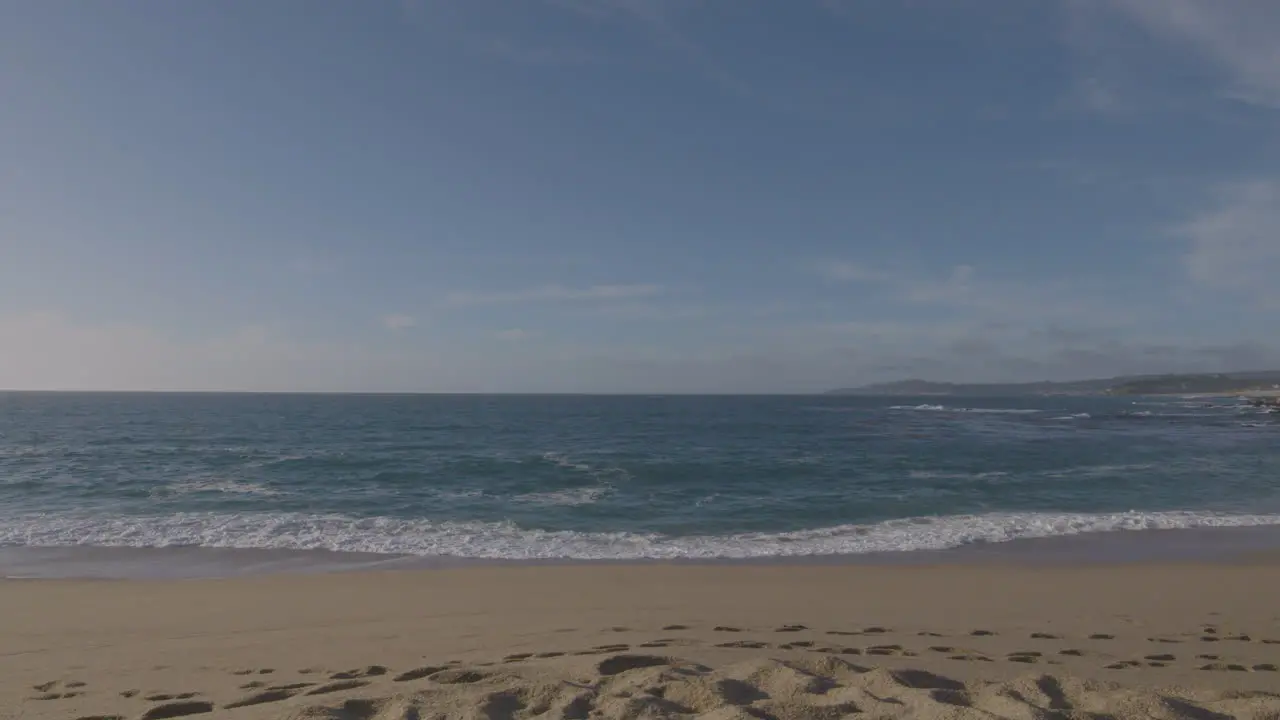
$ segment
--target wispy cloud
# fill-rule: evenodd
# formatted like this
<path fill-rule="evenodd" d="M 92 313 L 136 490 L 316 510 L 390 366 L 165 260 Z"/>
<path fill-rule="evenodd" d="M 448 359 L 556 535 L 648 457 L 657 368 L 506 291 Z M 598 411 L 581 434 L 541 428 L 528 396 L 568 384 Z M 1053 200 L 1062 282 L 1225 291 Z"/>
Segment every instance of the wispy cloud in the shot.
<path fill-rule="evenodd" d="M 926 306 L 944 309 L 978 322 L 1011 322 L 1026 325 L 1038 325 L 1065 318 L 1090 319 L 1105 317 L 1111 323 L 1126 322 L 1130 315 L 1130 310 L 1102 306 L 1088 294 L 1066 282 L 1027 283 L 1016 279 L 983 276 L 974 265 L 957 264 L 942 274 L 883 269 L 856 263 L 832 263 L 821 267 L 820 273 L 828 279 L 865 285 L 884 296 L 885 301 L 906 306 Z"/>
<path fill-rule="evenodd" d="M 415 327 L 417 323 L 416 319 L 412 316 L 404 314 L 391 314 L 384 316 L 381 320 L 382 326 L 391 331 L 401 331 Z"/>
<path fill-rule="evenodd" d="M 536 332 L 520 328 L 513 328 L 500 331 L 495 334 L 498 339 L 512 342 L 516 342 L 529 340 L 537 336 Z"/>
<path fill-rule="evenodd" d="M 982 293 L 974 284 L 975 269 L 971 265 L 963 264 L 953 267 L 946 276 L 940 278 L 898 271 L 875 268 L 858 263 L 838 262 L 823 266 L 820 271 L 826 278 L 837 281 L 864 283 L 880 286 L 902 301 L 919 304 L 945 303 L 950 304 L 972 304 L 978 301 Z"/>
<path fill-rule="evenodd" d="M 1217 189 L 1213 206 L 1191 218 L 1175 230 L 1189 241 L 1189 247 L 1183 259 L 1188 276 L 1195 282 L 1205 287 L 1244 295 L 1265 306 L 1280 308 L 1280 181 L 1260 180 Z"/>
<path fill-rule="evenodd" d="M 1280 27 L 1280 3 L 1263 0 L 1111 0 L 1115 7 L 1155 36 L 1188 45 L 1217 67 L 1226 77 L 1225 93 L 1235 99 L 1280 109 Z"/>
<path fill-rule="evenodd" d="M 485 305 L 533 302 L 566 301 L 622 300 L 659 296 L 666 290 L 662 285 L 652 284 L 625 284 L 595 285 L 587 287 L 575 288 L 553 284 L 520 291 L 483 293 L 463 292 L 453 293 L 447 296 L 446 303 L 452 306 Z"/>
<path fill-rule="evenodd" d="M 816 272 L 830 280 L 840 282 L 879 282 L 889 280 L 893 277 L 881 270 L 874 269 L 861 264 L 839 261 L 819 265 Z"/>
<path fill-rule="evenodd" d="M 706 3 L 689 0 L 544 0 L 552 6 L 601 20 L 615 20 L 635 23 L 653 37 L 658 44 L 698 69 L 703 75 L 726 90 L 747 97 L 753 93 L 750 85 L 731 70 L 703 45 L 681 28 L 678 20 L 682 12 Z"/>
<path fill-rule="evenodd" d="M 1141 92 L 1142 77 L 1134 77 L 1135 67 L 1143 66 L 1132 57 L 1134 44 L 1117 33 L 1137 31 L 1151 40 L 1191 50 L 1220 76 L 1218 92 L 1223 97 L 1280 110 L 1280 19 L 1280 3 L 1263 0 L 1069 0 L 1073 30 L 1068 34 L 1087 65 L 1078 87 L 1080 99 L 1092 108 L 1110 113 L 1126 106 L 1128 92 Z M 1151 70 L 1164 70 L 1163 65 L 1148 65 Z"/>

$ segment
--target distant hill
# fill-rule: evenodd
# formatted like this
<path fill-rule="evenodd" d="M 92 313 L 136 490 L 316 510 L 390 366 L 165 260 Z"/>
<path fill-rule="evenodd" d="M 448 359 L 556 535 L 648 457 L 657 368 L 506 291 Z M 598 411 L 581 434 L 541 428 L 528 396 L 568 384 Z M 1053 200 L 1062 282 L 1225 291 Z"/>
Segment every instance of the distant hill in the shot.
<path fill-rule="evenodd" d="M 1137 379 L 1117 384 L 1109 390 L 1110 394 L 1121 395 L 1144 395 L 1200 393 L 1230 393 L 1246 391 L 1271 389 L 1280 383 L 1280 372 L 1274 372 L 1179 375 Z"/>
<path fill-rule="evenodd" d="M 1063 382 L 995 383 L 964 384 L 913 379 L 832 390 L 827 393 L 837 395 L 952 396 L 1088 395 L 1110 394 L 1117 395 L 1227 393 L 1266 389 L 1280 384 L 1280 371 L 1263 371 L 1211 374 L 1180 374 L 1131 376 Z"/>

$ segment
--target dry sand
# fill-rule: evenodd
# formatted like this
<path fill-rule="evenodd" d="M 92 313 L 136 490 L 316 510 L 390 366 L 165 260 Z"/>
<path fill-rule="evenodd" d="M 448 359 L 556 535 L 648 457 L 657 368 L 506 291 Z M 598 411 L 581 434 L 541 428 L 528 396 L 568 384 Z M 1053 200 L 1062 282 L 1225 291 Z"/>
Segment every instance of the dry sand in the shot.
<path fill-rule="evenodd" d="M 728 720 L 864 717 L 1070 717 L 1161 718 L 1280 717 L 1280 634 L 1280 563 L 1263 558 L 1233 564 L 1072 567 L 642 566 L 520 567 L 186 581 L 11 581 L 0 583 L 0 716 L 27 718 L 305 717 L 341 720 L 445 718 L 632 718 L 705 716 Z"/>

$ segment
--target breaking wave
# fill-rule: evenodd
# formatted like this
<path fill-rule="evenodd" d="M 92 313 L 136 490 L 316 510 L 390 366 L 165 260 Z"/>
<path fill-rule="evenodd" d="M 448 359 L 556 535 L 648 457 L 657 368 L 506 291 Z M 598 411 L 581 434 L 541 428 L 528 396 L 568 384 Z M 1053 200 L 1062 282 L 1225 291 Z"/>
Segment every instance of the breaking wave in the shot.
<path fill-rule="evenodd" d="M 1185 512 L 1135 512 L 1102 514 L 1012 513 L 911 518 L 864 525 L 845 525 L 789 532 L 688 536 L 618 532 L 585 532 L 526 529 L 511 523 L 463 523 L 380 517 L 364 518 L 294 513 L 189 513 L 149 517 L 96 517 L 44 514 L 0 520 L 0 546 L 73 546 L 148 547 L 197 546 L 219 548 L 318 550 L 489 559 L 533 560 L 538 559 L 623 560 L 650 559 L 736 559 L 856 554 L 946 549 L 964 545 L 1101 532 L 1212 527 L 1280 525 L 1280 515 Z"/>

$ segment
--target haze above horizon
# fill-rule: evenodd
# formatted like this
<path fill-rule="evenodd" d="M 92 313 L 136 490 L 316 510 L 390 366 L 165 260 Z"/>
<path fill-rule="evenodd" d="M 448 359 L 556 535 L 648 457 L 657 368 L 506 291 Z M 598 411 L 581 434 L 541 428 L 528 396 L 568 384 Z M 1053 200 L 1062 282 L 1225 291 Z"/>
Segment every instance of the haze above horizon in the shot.
<path fill-rule="evenodd" d="M 382 392 L 805 393 L 915 377 L 962 383 L 1037 381 L 1280 367 L 1280 231 L 1280 4 L 1233 0 L 997 0 L 938 3 L 843 0 L 461 0 L 45 3 L 0 0 L 0 336 L 0 387 L 15 389 Z"/>

